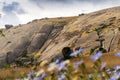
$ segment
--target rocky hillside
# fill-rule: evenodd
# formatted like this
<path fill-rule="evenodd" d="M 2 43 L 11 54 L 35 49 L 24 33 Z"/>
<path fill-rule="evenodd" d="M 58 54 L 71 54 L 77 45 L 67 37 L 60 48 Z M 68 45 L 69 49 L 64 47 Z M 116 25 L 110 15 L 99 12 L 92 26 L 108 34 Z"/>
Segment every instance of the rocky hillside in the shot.
<path fill-rule="evenodd" d="M 51 18 L 49 19 L 47 18 L 39 20 L 35 20 L 27 24 L 23 25 L 16 26 L 9 29 L 4 29 L 0 31 L 1 35 L 0 40 L 0 65 L 2 65 L 6 63 L 10 63 L 12 62 L 18 57 L 22 54 L 26 53 L 30 54 L 36 52 L 40 52 L 38 53 L 42 55 L 39 57 L 39 61 L 47 59 L 50 60 L 55 57 L 58 56 L 58 58 L 61 58 L 62 56 L 61 52 L 62 48 L 68 46 L 74 49 L 74 48 L 79 47 L 83 48 L 83 52 L 86 53 L 94 52 L 100 48 L 104 49 L 107 52 L 115 51 L 119 51 L 120 47 L 120 7 L 113 7 L 115 8 L 111 8 L 95 12 L 75 17 L 65 17 Z"/>
<path fill-rule="evenodd" d="M 14 26 L 16 27 L 11 27 L 6 29 L 1 29 L 0 32 L 0 65 L 7 64 L 5 63 L 10 63 L 14 62 L 15 59 L 26 53 L 30 54 L 36 52 L 37 50 L 38 52 L 40 48 L 41 49 L 44 44 L 48 39 L 53 38 L 63 29 L 64 25 L 69 24 L 67 23 L 77 18 L 75 17 L 69 17 L 67 18 L 57 18 L 47 19 L 35 20 L 24 25 Z M 9 27 L 9 25 L 7 26 Z"/>
<path fill-rule="evenodd" d="M 120 14 L 120 7 L 115 7 L 113 8 L 107 9 L 99 11 L 84 15 L 80 16 L 74 21 L 72 23 L 72 21 L 70 22 L 66 25 L 64 27 L 60 33 L 59 35 L 54 38 L 50 39 L 48 39 L 44 45 L 40 50 L 42 54 L 42 57 L 41 55 L 40 60 L 49 59 L 47 58 L 51 59 L 51 56 L 61 54 L 60 51 L 61 51 L 63 47 L 68 46 L 73 48 L 79 47 L 83 48 L 85 54 L 86 53 L 90 53 L 92 51 L 96 50 L 100 47 L 104 48 L 107 52 L 115 51 L 119 51 L 120 47 Z M 98 34 L 99 32 L 99 36 Z M 101 42 L 100 40 L 101 38 Z"/>

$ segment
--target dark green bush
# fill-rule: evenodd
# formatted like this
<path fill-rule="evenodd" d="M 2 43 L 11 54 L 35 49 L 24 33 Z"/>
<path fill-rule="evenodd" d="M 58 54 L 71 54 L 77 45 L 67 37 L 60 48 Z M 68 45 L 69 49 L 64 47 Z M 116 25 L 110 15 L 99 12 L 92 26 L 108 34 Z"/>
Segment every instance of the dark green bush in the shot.
<path fill-rule="evenodd" d="M 64 59 L 70 59 L 71 58 L 70 54 L 72 53 L 72 49 L 71 51 L 70 47 L 65 47 L 62 49 L 62 53 L 64 57 Z"/>
<path fill-rule="evenodd" d="M 92 48 L 91 48 L 90 51 L 90 53 L 92 53 L 96 50 Z"/>
<path fill-rule="evenodd" d="M 107 50 L 103 48 L 99 48 L 99 51 L 103 52 L 101 53 L 106 53 L 107 51 Z"/>

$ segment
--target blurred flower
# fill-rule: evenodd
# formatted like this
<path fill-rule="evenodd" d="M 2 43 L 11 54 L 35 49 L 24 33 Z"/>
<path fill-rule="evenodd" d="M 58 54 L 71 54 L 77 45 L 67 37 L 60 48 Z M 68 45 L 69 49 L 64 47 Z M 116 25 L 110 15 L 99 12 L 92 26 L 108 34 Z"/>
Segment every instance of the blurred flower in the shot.
<path fill-rule="evenodd" d="M 120 57 L 120 51 L 119 53 L 115 54 L 115 56 Z"/>
<path fill-rule="evenodd" d="M 100 74 L 98 74 L 98 78 L 102 78 L 102 75 Z"/>
<path fill-rule="evenodd" d="M 62 80 L 63 79 L 66 77 L 64 73 L 62 73 L 61 76 Z"/>
<path fill-rule="evenodd" d="M 48 60 L 45 60 L 40 63 L 40 67 L 42 67 L 49 63 Z"/>
<path fill-rule="evenodd" d="M 118 72 L 116 71 L 120 70 L 120 66 L 115 66 L 114 68 L 114 72 Z"/>
<path fill-rule="evenodd" d="M 91 74 L 88 75 L 89 79 L 90 79 L 94 76 Z"/>
<path fill-rule="evenodd" d="M 60 77 L 58 77 L 58 80 L 62 80 L 62 78 Z"/>
<path fill-rule="evenodd" d="M 44 78 L 46 75 L 46 73 L 44 72 L 41 77 L 42 78 Z"/>
<path fill-rule="evenodd" d="M 74 68 L 78 68 L 80 64 L 81 65 L 84 61 L 82 60 L 80 60 L 74 63 L 74 66 L 75 64 Z"/>
<path fill-rule="evenodd" d="M 82 50 L 82 48 L 79 48 L 81 49 L 74 51 L 76 52 L 71 53 L 70 56 L 73 57 L 78 56 L 76 55 L 81 54 Z"/>
<path fill-rule="evenodd" d="M 60 60 L 58 58 L 55 62 L 56 64 L 60 63 Z"/>
<path fill-rule="evenodd" d="M 70 60 L 66 60 L 64 61 L 63 62 L 64 65 L 69 65 L 70 64 Z"/>
<path fill-rule="evenodd" d="M 56 63 L 52 62 L 54 63 L 50 63 L 48 66 L 47 72 L 48 71 L 52 71 L 56 69 L 57 67 Z"/>
<path fill-rule="evenodd" d="M 31 71 L 33 72 L 29 72 L 27 75 L 27 78 L 30 79 L 33 77 L 31 76 L 35 76 L 35 72 Z"/>
<path fill-rule="evenodd" d="M 109 79 L 112 80 L 119 80 L 120 78 L 120 73 L 114 73 L 114 75 Z"/>
<path fill-rule="evenodd" d="M 62 74 L 59 76 L 58 75 L 58 80 L 62 80 L 66 78 L 64 77 L 66 77 L 64 73 L 60 73 Z"/>
<path fill-rule="evenodd" d="M 58 64 L 57 65 L 57 71 L 59 71 L 65 68 L 65 64 L 62 62 Z"/>
<path fill-rule="evenodd" d="M 106 66 L 106 62 L 102 62 L 101 65 L 101 70 L 103 70 Z"/>
<path fill-rule="evenodd" d="M 22 80 L 29 80 L 31 79 L 25 78 Z M 20 78 L 19 80 L 21 80 Z"/>
<path fill-rule="evenodd" d="M 36 73 L 36 75 L 37 77 L 42 75 L 44 72 L 44 70 L 42 69 L 40 70 Z"/>
<path fill-rule="evenodd" d="M 94 55 L 90 57 L 93 61 L 95 61 L 102 57 L 102 52 L 99 51 L 99 52 Z"/>
<path fill-rule="evenodd" d="M 111 74 L 111 73 L 110 69 L 108 69 L 106 70 L 107 74 Z"/>
<path fill-rule="evenodd" d="M 32 80 L 42 80 L 42 78 L 40 77 L 34 77 L 34 79 Z"/>
<path fill-rule="evenodd" d="M 46 75 L 45 71 L 42 69 L 36 73 L 36 77 L 34 77 L 34 80 L 42 80 Z"/>

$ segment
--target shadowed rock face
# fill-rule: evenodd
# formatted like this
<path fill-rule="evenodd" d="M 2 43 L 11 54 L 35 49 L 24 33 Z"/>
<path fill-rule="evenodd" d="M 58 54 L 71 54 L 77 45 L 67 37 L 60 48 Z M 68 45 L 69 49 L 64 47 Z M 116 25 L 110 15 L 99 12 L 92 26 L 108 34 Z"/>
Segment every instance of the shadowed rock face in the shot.
<path fill-rule="evenodd" d="M 27 51 L 27 53 L 33 53 L 34 51 L 38 51 L 42 46 L 46 40 L 53 27 L 52 23 L 29 23 L 31 24 L 27 24 L 20 27 L 13 27 L 8 30 L 4 30 L 3 33 L 6 36 L 1 36 L 0 39 L 0 62 L 1 60 L 0 64 L 5 63 L 10 63 L 12 62 L 18 57 L 25 51 Z"/>
<path fill-rule="evenodd" d="M 1 36 L 0 39 L 0 64 L 7 63 L 11 63 L 25 51 L 28 53 L 32 53 L 38 51 L 42 56 L 38 59 L 39 61 L 44 60 L 46 59 L 50 61 L 53 57 L 61 58 L 63 57 L 61 52 L 64 47 L 70 47 L 74 49 L 74 48 L 79 47 L 83 48 L 84 51 L 82 52 L 86 53 L 90 53 L 90 50 L 95 48 L 97 49 L 100 45 L 100 43 L 98 39 L 99 37 L 96 31 L 94 30 L 96 29 L 100 30 L 100 38 L 101 36 L 104 40 L 102 43 L 102 47 L 108 51 L 108 52 L 115 51 L 119 51 L 120 47 L 120 22 L 120 7 L 114 7 L 116 8 L 112 8 L 99 11 L 88 14 L 83 15 L 78 17 L 64 18 L 57 18 L 42 20 L 37 20 L 30 23 L 29 24 L 21 25 L 17 27 L 13 27 L 9 29 L 5 30 L 3 30 L 3 34 L 6 36 Z"/>

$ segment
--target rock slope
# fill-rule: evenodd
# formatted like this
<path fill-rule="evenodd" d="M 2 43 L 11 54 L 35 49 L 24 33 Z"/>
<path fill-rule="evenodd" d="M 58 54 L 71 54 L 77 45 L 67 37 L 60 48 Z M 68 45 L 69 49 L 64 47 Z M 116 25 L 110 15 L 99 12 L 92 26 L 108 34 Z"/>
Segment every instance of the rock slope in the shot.
<path fill-rule="evenodd" d="M 26 52 L 31 53 L 37 50 L 39 50 L 47 39 L 47 37 L 52 30 L 53 26 L 52 23 L 34 23 L 30 24 L 27 24 L 23 26 L 15 27 L 11 28 L 7 30 L 4 30 L 3 33 L 5 36 L 1 36 L 0 39 L 0 59 L 1 63 L 10 63 L 15 60 L 15 58 L 19 57 L 22 53 L 26 51 Z"/>
<path fill-rule="evenodd" d="M 20 25 L 16 27 L 13 27 L 9 29 L 5 29 L 2 31 L 5 36 L 1 36 L 0 39 L 0 65 L 2 65 L 6 63 L 10 63 L 12 62 L 23 53 L 25 52 L 29 54 L 34 52 L 39 51 L 39 54 L 41 54 L 39 61 L 47 59 L 47 60 L 51 60 L 53 58 L 57 56 L 57 58 L 61 58 L 62 56 L 61 52 L 62 48 L 68 46 L 74 49 L 74 48 L 79 47 L 83 48 L 84 51 L 82 52 L 86 53 L 90 53 L 92 49 L 96 50 L 102 45 L 103 48 L 108 52 L 115 51 L 119 51 L 120 47 L 120 7 L 116 7 L 112 8 L 106 9 L 99 11 L 95 12 L 79 16 L 74 17 L 70 17 L 64 18 L 66 17 L 53 18 L 47 19 L 35 20 L 29 23 L 24 25 Z M 99 37 L 104 41 L 100 44 L 100 42 Z M 98 35 L 97 33 L 99 33 L 99 36 Z"/>
<path fill-rule="evenodd" d="M 100 45 L 100 42 L 95 40 L 99 39 L 98 38 L 97 31 L 96 33 L 95 29 L 100 30 L 100 35 L 104 41 L 102 43 L 102 47 L 108 52 L 115 51 L 119 51 L 120 47 L 120 14 L 120 7 L 113 7 L 115 8 L 111 8 L 95 12 L 91 13 L 81 16 L 78 17 L 75 21 L 71 22 L 70 22 L 66 25 L 64 27 L 59 34 L 59 35 L 54 38 L 50 39 L 48 39 L 42 48 L 44 47 L 43 51 L 42 52 L 41 51 L 42 55 L 39 60 L 41 60 L 50 59 L 56 55 L 62 54 L 59 52 L 61 51 L 63 47 L 68 46 L 73 48 L 79 47 L 83 48 L 84 51 L 82 52 L 87 53 L 91 53 L 89 52 L 93 49 L 97 49 Z"/>
<path fill-rule="evenodd" d="M 14 62 L 16 58 L 21 57 L 21 55 L 25 54 L 26 53 L 30 54 L 35 52 L 42 48 L 42 47 L 47 40 L 49 38 L 55 36 L 58 31 L 62 30 L 62 27 L 66 24 L 67 24 L 67 21 L 69 22 L 69 20 L 72 20 L 72 18 L 68 18 L 64 19 L 56 20 L 55 21 L 54 23 L 51 19 L 50 21 L 45 19 L 46 20 L 34 20 L 33 22 L 29 22 L 28 24 L 21 25 L 7 29 L 0 30 L 0 66 L 2 66 L 4 64 L 8 64 Z M 65 20 L 66 20 L 67 20 L 66 22 Z"/>

